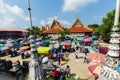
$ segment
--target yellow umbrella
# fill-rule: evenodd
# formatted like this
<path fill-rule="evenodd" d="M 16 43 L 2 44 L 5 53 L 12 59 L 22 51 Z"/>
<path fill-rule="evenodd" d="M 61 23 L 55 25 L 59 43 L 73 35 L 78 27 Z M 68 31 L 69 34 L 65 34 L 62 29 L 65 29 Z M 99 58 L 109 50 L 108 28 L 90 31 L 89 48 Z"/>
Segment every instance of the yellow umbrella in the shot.
<path fill-rule="evenodd" d="M 49 53 L 49 49 L 50 51 L 51 47 L 39 47 L 37 48 L 38 54 L 43 55 L 48 55 Z"/>

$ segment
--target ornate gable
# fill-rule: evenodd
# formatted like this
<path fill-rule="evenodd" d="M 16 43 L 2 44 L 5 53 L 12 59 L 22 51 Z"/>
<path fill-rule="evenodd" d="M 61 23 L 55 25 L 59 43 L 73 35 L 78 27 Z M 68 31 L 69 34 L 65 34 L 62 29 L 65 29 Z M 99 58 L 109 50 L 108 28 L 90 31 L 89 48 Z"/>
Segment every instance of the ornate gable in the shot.
<path fill-rule="evenodd" d="M 81 25 L 82 26 L 84 26 L 78 17 L 77 17 L 75 21 L 72 26 L 72 27 L 80 25 L 79 26 Z"/>
<path fill-rule="evenodd" d="M 55 20 L 53 20 L 53 22 L 51 26 L 51 28 L 62 28 L 59 22 Z"/>

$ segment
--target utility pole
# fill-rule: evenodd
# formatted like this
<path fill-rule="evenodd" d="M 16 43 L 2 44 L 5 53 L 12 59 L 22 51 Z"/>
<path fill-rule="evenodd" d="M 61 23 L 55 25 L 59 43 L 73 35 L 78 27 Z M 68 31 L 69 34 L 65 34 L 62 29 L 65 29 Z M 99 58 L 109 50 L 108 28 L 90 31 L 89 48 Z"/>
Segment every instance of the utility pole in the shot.
<path fill-rule="evenodd" d="M 31 56 L 32 60 L 29 64 L 29 73 L 28 80 L 46 80 L 46 78 L 41 75 L 43 75 L 43 71 L 42 64 L 41 62 L 38 62 L 38 56 L 35 44 L 35 39 L 33 34 L 32 33 L 31 31 L 30 33 L 30 42 L 31 52 Z M 27 0 L 28 6 L 28 12 L 29 18 L 30 30 L 30 32 L 32 28 L 32 24 L 31 11 L 30 4 L 30 0 Z"/>

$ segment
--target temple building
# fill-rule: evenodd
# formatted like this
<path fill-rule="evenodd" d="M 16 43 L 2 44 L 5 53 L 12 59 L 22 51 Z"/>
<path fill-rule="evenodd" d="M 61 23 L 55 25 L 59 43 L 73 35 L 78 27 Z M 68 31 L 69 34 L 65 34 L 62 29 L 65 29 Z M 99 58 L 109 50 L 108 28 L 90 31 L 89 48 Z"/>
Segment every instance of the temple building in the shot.
<path fill-rule="evenodd" d="M 19 29 L 7 28 L 0 28 L 0 39 L 5 39 L 12 38 L 10 39 L 22 38 L 26 36 L 28 31 L 26 30 Z"/>
<path fill-rule="evenodd" d="M 75 37 L 80 36 L 91 35 L 92 32 L 93 34 L 93 30 L 88 27 L 84 26 L 78 17 L 77 17 L 75 21 L 71 27 L 69 29 L 70 33 L 70 37 Z"/>
<path fill-rule="evenodd" d="M 75 21 L 72 26 L 67 29 L 70 31 L 70 34 L 65 36 L 73 37 L 82 36 L 89 35 L 90 36 L 93 32 L 93 30 L 88 27 L 84 26 L 78 17 L 77 17 Z M 53 20 L 53 22 L 51 26 L 44 31 L 44 34 L 47 34 L 49 38 L 50 37 L 55 38 L 60 37 L 59 33 L 58 35 L 57 33 L 65 28 L 62 26 L 61 25 L 57 20 Z M 41 26 L 41 28 L 42 28 L 42 27 Z"/>
<path fill-rule="evenodd" d="M 63 28 L 60 23 L 56 20 L 53 20 L 53 22 L 51 26 L 50 25 L 49 29 L 45 30 L 44 33 L 45 34 L 49 35 L 48 36 L 48 37 L 55 38 L 55 40 L 58 36 L 59 37 L 61 36 L 57 33 L 62 30 L 63 30 Z"/>

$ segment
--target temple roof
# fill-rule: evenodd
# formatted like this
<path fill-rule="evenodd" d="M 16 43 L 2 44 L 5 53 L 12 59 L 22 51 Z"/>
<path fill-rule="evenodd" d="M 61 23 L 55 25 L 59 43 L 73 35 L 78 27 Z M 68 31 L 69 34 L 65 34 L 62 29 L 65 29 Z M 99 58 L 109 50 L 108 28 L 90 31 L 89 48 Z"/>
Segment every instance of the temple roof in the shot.
<path fill-rule="evenodd" d="M 78 17 L 77 17 L 75 21 L 71 27 L 69 29 L 70 32 L 93 32 L 93 30 L 88 27 L 84 26 Z"/>
<path fill-rule="evenodd" d="M 59 22 L 57 20 L 53 20 L 53 22 L 49 29 L 44 31 L 44 33 L 56 33 L 62 30 L 63 30 L 63 28 Z"/>

